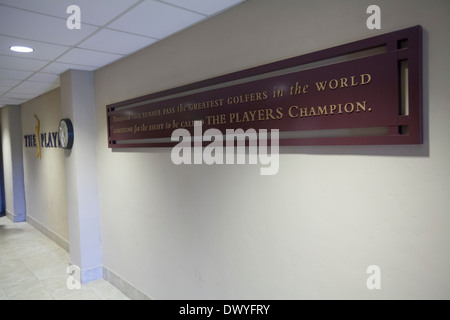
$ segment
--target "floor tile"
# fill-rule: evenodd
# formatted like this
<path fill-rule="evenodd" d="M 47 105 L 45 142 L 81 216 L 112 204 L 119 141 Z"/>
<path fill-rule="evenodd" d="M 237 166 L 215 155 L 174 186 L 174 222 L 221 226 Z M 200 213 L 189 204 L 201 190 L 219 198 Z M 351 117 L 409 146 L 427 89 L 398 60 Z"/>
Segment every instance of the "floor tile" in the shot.
<path fill-rule="evenodd" d="M 26 222 L 14 223 L 5 217 L 0 217 L 0 300 L 126 300 L 130 299 L 106 280 L 100 279 L 83 285 L 78 289 L 69 289 L 67 285 L 69 260 L 69 254 L 50 239 Z"/>

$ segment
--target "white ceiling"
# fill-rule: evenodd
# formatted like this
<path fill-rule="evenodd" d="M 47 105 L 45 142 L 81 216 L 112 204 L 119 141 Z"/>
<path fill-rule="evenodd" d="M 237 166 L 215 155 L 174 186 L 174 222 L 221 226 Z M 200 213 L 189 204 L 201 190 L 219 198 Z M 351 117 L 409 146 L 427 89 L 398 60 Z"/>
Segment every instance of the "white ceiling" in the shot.
<path fill-rule="evenodd" d="M 201 21 L 247 0 L 0 0 L 0 106 L 21 104 L 59 86 L 59 75 L 68 69 L 95 70 Z M 65 12 L 70 5 L 79 5 L 81 13 L 81 29 L 70 30 L 65 23 L 71 15 Z M 9 51 L 11 45 L 22 45 L 32 47 L 34 52 L 26 54 Z"/>

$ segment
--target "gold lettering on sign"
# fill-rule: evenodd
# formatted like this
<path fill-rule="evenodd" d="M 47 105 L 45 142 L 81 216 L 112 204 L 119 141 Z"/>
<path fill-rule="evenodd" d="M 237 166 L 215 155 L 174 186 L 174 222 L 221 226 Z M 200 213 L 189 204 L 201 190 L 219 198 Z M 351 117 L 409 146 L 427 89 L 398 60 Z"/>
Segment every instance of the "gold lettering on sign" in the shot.
<path fill-rule="evenodd" d="M 40 159 L 42 158 L 41 150 L 41 146 L 40 129 L 40 121 L 36 114 L 34 114 L 35 119 L 37 120 L 37 124 L 35 128 L 36 136 L 38 141 L 37 144 L 37 150 L 36 157 Z"/>
<path fill-rule="evenodd" d="M 229 123 L 241 123 L 258 121 L 279 120 L 283 118 L 282 107 L 278 107 L 274 110 L 269 108 L 249 111 L 229 113 Z"/>
<path fill-rule="evenodd" d="M 358 102 L 350 102 L 343 104 L 333 104 L 314 107 L 301 107 L 294 105 L 288 109 L 288 113 L 289 117 L 294 118 L 299 118 L 319 116 L 347 113 L 346 114 L 365 112 L 370 112 L 373 110 L 367 107 L 367 101 L 361 101 L 363 102 L 356 101 Z"/>
<path fill-rule="evenodd" d="M 224 124 L 226 123 L 226 114 L 218 114 L 220 115 L 216 115 L 206 116 L 207 121 L 207 125 L 211 125 Z"/>
<path fill-rule="evenodd" d="M 253 102 L 266 100 L 268 99 L 268 95 L 267 91 L 263 91 L 261 92 L 257 92 L 249 93 L 244 95 L 229 97 L 227 99 L 227 103 L 228 105 L 245 103 L 249 102 Z"/>
<path fill-rule="evenodd" d="M 290 91 L 290 95 L 297 95 L 309 93 L 308 92 L 309 85 L 300 85 L 298 84 L 300 83 L 296 82 L 295 86 L 291 86 Z"/>
<path fill-rule="evenodd" d="M 316 87 L 319 92 L 324 91 L 328 89 L 334 90 L 343 88 L 354 87 L 361 85 L 366 85 L 370 83 L 373 77 L 369 74 L 362 74 L 358 76 L 352 76 L 349 78 L 332 79 L 330 80 L 316 82 Z"/>
<path fill-rule="evenodd" d="M 117 122 L 126 121 L 130 120 L 130 116 L 112 116 L 112 118 L 113 122 Z"/>
<path fill-rule="evenodd" d="M 133 127 L 130 127 L 126 128 L 121 128 L 113 129 L 113 134 L 118 134 L 129 133 L 133 133 Z"/>
<path fill-rule="evenodd" d="M 163 130 L 194 127 L 194 120 L 185 119 L 185 116 L 178 118 L 180 113 L 202 114 L 196 119 L 209 126 L 229 124 L 234 125 L 255 122 L 284 120 L 285 113 L 291 119 L 311 118 L 336 115 L 352 115 L 358 113 L 364 113 L 373 111 L 368 105 L 367 101 L 354 101 L 307 106 L 300 105 L 303 97 L 314 95 L 326 95 L 328 91 L 335 91 L 343 89 L 367 85 L 372 82 L 372 75 L 367 73 L 342 77 L 334 77 L 326 80 L 314 81 L 308 84 L 301 80 L 286 84 L 278 84 L 271 90 L 259 90 L 228 95 L 222 97 L 218 96 L 203 100 L 202 99 L 186 102 L 179 102 L 158 107 L 158 109 L 138 112 L 127 111 L 123 114 L 117 113 L 111 116 L 111 123 L 120 123 L 117 128 L 112 128 L 111 133 L 117 135 L 138 135 L 137 140 L 151 132 Z M 168 122 L 160 117 L 171 116 L 175 118 Z M 288 95 L 298 102 L 285 102 Z M 243 105 L 243 109 L 233 108 L 229 112 L 227 106 L 233 107 Z M 250 104 L 250 110 L 245 110 L 245 104 Z M 222 113 L 217 110 L 223 109 Z M 258 103 L 262 105 L 254 105 Z"/>

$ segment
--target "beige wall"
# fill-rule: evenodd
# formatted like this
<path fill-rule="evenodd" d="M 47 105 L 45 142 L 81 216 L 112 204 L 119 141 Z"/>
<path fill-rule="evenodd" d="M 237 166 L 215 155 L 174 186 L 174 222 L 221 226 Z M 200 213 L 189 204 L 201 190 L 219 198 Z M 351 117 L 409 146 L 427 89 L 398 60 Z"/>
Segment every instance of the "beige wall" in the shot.
<path fill-rule="evenodd" d="M 41 151 L 42 156 L 39 160 L 36 155 L 37 148 L 33 147 L 26 147 L 23 142 L 23 155 L 25 183 L 25 189 L 27 209 L 27 221 L 34 225 L 53 239 L 64 248 L 68 249 L 68 228 L 67 205 L 65 159 L 64 150 L 59 148 L 42 148 Z M 61 118 L 61 100 L 60 89 L 58 88 L 27 102 L 22 105 L 22 140 L 24 141 L 23 136 L 35 134 L 35 129 L 37 122 L 34 116 L 36 114 L 40 121 L 40 133 L 58 132 L 58 125 Z"/>
<path fill-rule="evenodd" d="M 155 299 L 267 299 L 342 298 L 367 299 L 450 298 L 450 253 L 448 249 L 450 217 L 450 153 L 448 145 L 450 112 L 448 83 L 450 47 L 448 38 L 450 2 L 446 0 L 376 1 L 382 10 L 382 30 L 372 31 L 366 28 L 366 8 L 371 2 L 356 0 L 337 1 L 313 0 L 250 0 L 243 4 L 102 69 L 95 73 L 100 208 L 104 266 Z M 282 148 L 279 173 L 275 176 L 259 176 L 259 166 L 242 165 L 228 166 L 191 165 L 176 166 L 171 163 L 170 150 L 150 149 L 115 151 L 107 148 L 106 105 L 138 96 L 380 34 L 418 25 L 424 26 L 424 110 L 425 144 L 416 146 L 318 147 Z M 373 264 L 381 268 L 382 290 L 368 290 L 366 268 Z"/>

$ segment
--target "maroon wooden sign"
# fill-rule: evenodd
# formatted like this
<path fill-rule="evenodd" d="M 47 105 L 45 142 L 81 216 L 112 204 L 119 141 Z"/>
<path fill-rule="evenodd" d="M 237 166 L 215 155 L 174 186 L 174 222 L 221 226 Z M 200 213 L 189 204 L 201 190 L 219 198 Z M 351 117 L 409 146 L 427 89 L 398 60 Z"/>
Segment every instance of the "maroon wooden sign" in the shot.
<path fill-rule="evenodd" d="M 421 62 L 422 42 L 422 28 L 417 26 L 411 28 L 280 61 L 117 103 L 107 106 L 109 148 L 139 147 L 160 147 L 173 146 L 178 142 L 171 142 L 170 138 L 174 129 L 185 128 L 193 134 L 194 121 L 201 120 L 203 129 L 216 128 L 225 133 L 226 129 L 278 129 L 280 133 L 280 145 L 363 145 L 386 144 L 422 144 L 421 110 L 422 106 Z"/>

